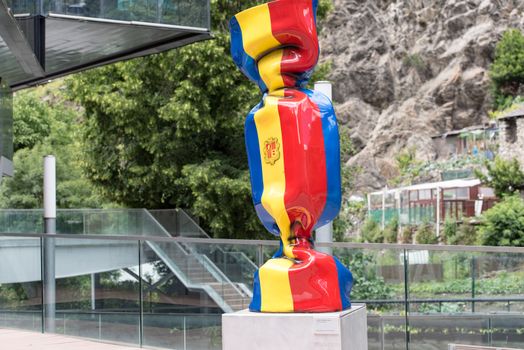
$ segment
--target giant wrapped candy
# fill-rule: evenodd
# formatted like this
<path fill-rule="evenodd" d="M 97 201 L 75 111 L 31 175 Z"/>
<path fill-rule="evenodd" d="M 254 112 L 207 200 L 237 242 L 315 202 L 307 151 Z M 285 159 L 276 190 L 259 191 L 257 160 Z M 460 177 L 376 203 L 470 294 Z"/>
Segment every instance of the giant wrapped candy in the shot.
<path fill-rule="evenodd" d="M 253 199 L 257 214 L 267 230 L 281 237 L 281 249 L 259 269 L 255 276 L 253 300 L 250 305 L 251 311 L 276 312 L 326 312 L 343 310 L 350 307 L 350 293 L 353 281 L 351 273 L 337 258 L 313 250 L 312 230 L 331 222 L 338 215 L 341 199 L 340 154 L 339 138 L 336 118 L 331 101 L 325 95 L 305 88 L 318 61 L 319 49 L 316 27 L 316 0 L 277 0 L 242 11 L 231 20 L 231 53 L 236 64 L 248 78 L 258 85 L 263 94 L 263 99 L 248 115 L 245 127 L 246 144 L 249 161 Z"/>

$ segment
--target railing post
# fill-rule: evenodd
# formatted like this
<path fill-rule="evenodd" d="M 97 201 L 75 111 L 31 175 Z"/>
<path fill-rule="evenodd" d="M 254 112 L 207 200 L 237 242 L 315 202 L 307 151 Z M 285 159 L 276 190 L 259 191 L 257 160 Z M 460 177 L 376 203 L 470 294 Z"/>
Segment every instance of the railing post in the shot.
<path fill-rule="evenodd" d="M 436 206 L 436 235 L 440 240 L 440 234 L 441 216 L 441 188 L 439 187 L 437 187 Z"/>
<path fill-rule="evenodd" d="M 405 301 L 404 299 L 405 313 L 405 332 L 406 346 L 406 350 L 410 350 L 410 336 L 409 315 L 409 308 L 410 310 L 409 303 L 409 270 L 408 266 L 409 262 L 407 250 L 404 249 L 404 295 Z"/>
<path fill-rule="evenodd" d="M 186 329 L 186 316 L 184 316 L 183 319 L 183 342 L 184 350 L 187 350 L 187 346 Z"/>
<path fill-rule="evenodd" d="M 144 322 L 143 318 L 144 308 L 143 299 L 144 301 L 143 290 L 143 286 L 142 282 L 143 278 L 141 259 L 141 253 L 142 241 L 138 240 L 138 266 L 139 298 L 139 347 L 143 347 Z"/>
<path fill-rule="evenodd" d="M 260 244 L 258 247 L 258 266 L 260 267 L 264 264 L 263 249 L 263 245 Z"/>
<path fill-rule="evenodd" d="M 384 350 L 385 341 L 384 326 L 384 320 L 383 316 L 380 316 L 380 332 L 381 350 Z"/>
<path fill-rule="evenodd" d="M 490 317 L 488 317 L 488 342 L 489 346 L 492 346 L 493 340 L 493 335 L 492 322 L 492 318 Z"/>
<path fill-rule="evenodd" d="M 475 258 L 473 255 L 471 262 L 472 283 L 471 287 L 472 301 L 472 313 L 475 313 L 475 303 L 476 291 L 475 287 L 476 277 L 476 267 Z"/>

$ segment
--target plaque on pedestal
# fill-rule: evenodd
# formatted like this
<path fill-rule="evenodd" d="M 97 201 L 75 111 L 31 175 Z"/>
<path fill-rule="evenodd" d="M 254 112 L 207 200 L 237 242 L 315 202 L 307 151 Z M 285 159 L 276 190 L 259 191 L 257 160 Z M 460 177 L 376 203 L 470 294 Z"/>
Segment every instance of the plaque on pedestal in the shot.
<path fill-rule="evenodd" d="M 341 312 L 325 313 L 258 313 L 245 310 L 234 313 L 223 314 L 222 321 L 223 350 L 260 350 L 287 349 L 291 348 L 305 350 L 367 350 L 367 318 L 365 305 L 355 305 L 350 309 Z"/>

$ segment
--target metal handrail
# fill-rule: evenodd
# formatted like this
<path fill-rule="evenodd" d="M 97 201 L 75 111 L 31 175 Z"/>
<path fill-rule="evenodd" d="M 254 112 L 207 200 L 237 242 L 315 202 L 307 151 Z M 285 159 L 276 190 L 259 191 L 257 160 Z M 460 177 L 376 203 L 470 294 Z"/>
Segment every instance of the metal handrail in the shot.
<path fill-rule="evenodd" d="M 272 240 L 254 240 L 190 238 L 178 237 L 145 236 L 135 235 L 124 235 L 68 234 L 55 234 L 51 236 L 46 234 L 34 233 L 4 233 L 0 232 L 0 237 L 14 237 L 43 238 L 47 237 L 54 238 L 85 239 L 135 241 L 170 242 L 187 243 L 240 245 L 277 247 L 280 241 Z M 486 253 L 505 253 L 524 254 L 524 247 L 484 246 L 433 245 L 411 244 L 393 244 L 371 243 L 357 243 L 335 242 L 333 243 L 317 243 L 316 247 L 324 247 L 354 249 L 383 250 L 396 250 L 401 251 L 406 250 L 410 251 L 414 250 L 421 251 L 436 251 Z"/>
<path fill-rule="evenodd" d="M 209 239 L 212 239 L 210 235 L 204 230 L 203 230 L 197 222 L 189 215 L 183 210 L 179 209 L 179 213 L 183 214 L 188 221 L 196 227 L 199 231 L 201 233 L 206 237 Z M 243 262 L 253 267 L 255 270 L 259 267 L 255 264 L 253 262 L 244 252 L 234 252 L 235 253 L 239 255 Z M 233 252 L 228 252 L 223 250 L 219 247 L 220 252 L 225 255 L 232 254 Z"/>
<path fill-rule="evenodd" d="M 205 265 L 209 266 L 209 267 L 208 271 L 215 276 L 218 276 L 221 281 L 220 282 L 228 284 L 232 286 L 239 295 L 239 296 L 243 297 L 244 296 L 241 290 L 214 264 L 206 255 L 202 254 L 200 254 L 202 258 L 202 265 L 207 266 Z"/>
<path fill-rule="evenodd" d="M 193 252 L 193 254 L 202 266 L 219 282 L 228 284 L 233 287 L 236 292 L 242 297 L 244 296 L 240 289 L 209 259 L 206 255 Z M 155 225 L 159 227 L 164 234 L 169 237 L 173 237 L 171 235 L 157 220 L 147 209 L 143 209 L 147 216 Z M 231 309 L 222 296 L 220 296 L 221 299 L 217 303 L 226 310 Z M 214 294 L 215 291 L 210 292 L 210 287 L 206 285 L 203 285 L 203 288 L 207 291 L 209 295 Z M 183 249 L 181 244 L 177 242 L 173 242 L 177 247 Z M 200 229 L 201 229 L 198 225 L 194 224 Z M 154 245 L 148 244 L 152 247 Z"/>

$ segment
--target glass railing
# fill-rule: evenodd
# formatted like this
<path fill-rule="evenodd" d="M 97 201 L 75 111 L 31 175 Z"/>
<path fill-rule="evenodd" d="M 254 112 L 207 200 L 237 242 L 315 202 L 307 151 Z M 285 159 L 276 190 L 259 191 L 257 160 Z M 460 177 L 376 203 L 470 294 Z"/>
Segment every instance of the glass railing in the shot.
<path fill-rule="evenodd" d="M 146 209 L 76 209 L 74 210 L 62 209 L 57 210 L 56 227 L 57 233 L 93 235 L 124 236 L 169 236 L 169 234 Z M 0 232 L 9 233 L 43 233 L 43 209 L 36 209 L 22 210 L 5 209 L 0 211 Z"/>
<path fill-rule="evenodd" d="M 174 25 L 209 29 L 209 0 L 44 0 L 43 5 L 43 15 L 51 14 L 60 15 L 86 17 L 104 19 Z M 7 4 L 14 14 L 35 14 L 39 13 L 36 0 L 7 0 Z"/>
<path fill-rule="evenodd" d="M 182 237 L 146 236 L 142 238 L 105 235 L 90 236 L 58 234 L 56 238 L 56 302 L 55 331 L 62 334 L 167 349 L 221 349 L 221 314 L 226 303 L 234 311 L 247 307 L 246 289 L 251 289 L 253 267 L 266 260 L 276 251 L 278 242 L 204 239 Z M 446 349 L 452 343 L 518 348 L 524 348 L 524 248 L 436 246 L 335 243 L 327 244 L 345 265 L 349 265 L 355 277 L 355 284 L 352 294 L 353 303 L 367 303 L 369 349 Z M 43 282 L 41 276 L 46 259 L 41 259 L 42 242 L 47 235 L 4 233 L 0 239 L 0 326 L 38 331 L 44 328 Z M 245 259 L 251 260 L 250 267 L 234 266 Z M 242 258 L 230 261 L 228 257 L 240 254 Z M 195 252 L 205 257 L 197 259 Z"/>

